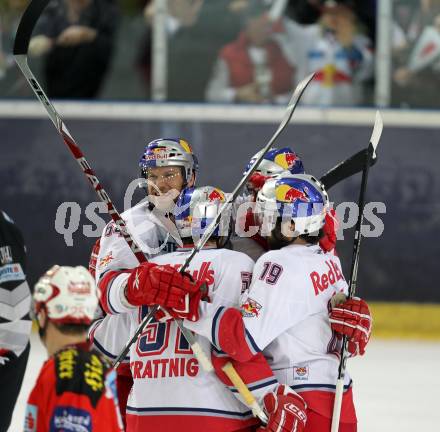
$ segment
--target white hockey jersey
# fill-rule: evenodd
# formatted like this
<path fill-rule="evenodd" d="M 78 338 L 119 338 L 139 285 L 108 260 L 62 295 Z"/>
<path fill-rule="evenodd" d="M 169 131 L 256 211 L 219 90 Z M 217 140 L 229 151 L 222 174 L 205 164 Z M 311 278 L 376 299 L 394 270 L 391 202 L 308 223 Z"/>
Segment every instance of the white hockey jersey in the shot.
<path fill-rule="evenodd" d="M 127 431 L 163 431 L 208 432 L 247 431 L 249 426 L 255 422 L 248 408 L 240 403 L 216 377 L 214 373 L 208 373 L 201 369 L 189 346 L 174 321 L 162 323 L 156 321 L 149 324 L 137 341 L 131 348 L 129 359 L 130 367 L 134 382 L 127 404 Z M 221 304 L 227 307 L 238 306 L 241 292 L 249 286 L 253 265 L 253 261 L 244 254 L 224 249 L 204 249 L 195 256 L 188 269 L 195 279 L 206 278 L 208 283 L 210 303 L 202 302 L 202 316 L 209 317 L 209 310 L 216 310 Z M 106 355 L 115 358 L 148 311 L 147 307 L 133 309 L 130 313 L 117 315 L 107 315 L 92 332 L 95 346 Z M 189 254 L 189 249 L 154 257 L 151 261 L 158 264 L 170 264 L 179 269 Z M 211 349 L 209 341 L 201 336 L 196 336 L 206 353 L 210 353 Z"/>
<path fill-rule="evenodd" d="M 331 328 L 328 316 L 331 298 L 338 292 L 348 293 L 348 286 L 342 273 L 340 261 L 337 256 L 323 252 L 319 245 L 290 245 L 279 250 L 271 251 L 263 255 L 257 262 L 254 268 L 252 283 L 248 292 L 243 295 L 241 309 L 246 329 L 251 336 L 251 348 L 256 352 L 262 351 L 279 382 L 287 385 L 304 396 L 310 406 L 322 414 L 331 417 L 332 394 L 335 390 L 338 372 L 340 343 Z M 355 422 L 354 408 L 351 400 L 343 410 L 343 421 Z M 351 380 L 348 372 L 345 377 L 344 390 L 350 390 Z M 315 393 L 315 398 L 310 399 L 311 393 Z"/>
<path fill-rule="evenodd" d="M 256 263 L 252 283 L 248 292 L 243 296 L 241 308 L 244 323 L 258 348 L 264 353 L 280 382 L 291 386 L 296 390 L 311 388 L 335 388 L 339 360 L 336 349 L 335 336 L 332 332 L 328 316 L 330 299 L 337 292 L 347 293 L 348 287 L 341 270 L 339 258 L 323 252 L 319 245 L 290 245 L 279 250 L 271 251 L 263 255 Z M 347 374 L 346 385 L 350 381 Z"/>
<path fill-rule="evenodd" d="M 96 269 L 96 280 L 101 296 L 101 303 L 106 313 L 115 314 L 130 311 L 120 300 L 120 288 L 123 281 L 127 278 L 127 274 L 117 275 L 117 271 L 134 268 L 140 264 L 123 237 L 119 232 L 113 220 L 105 228 L 100 240 L 100 247 L 97 258 Z M 176 246 L 175 240 L 169 233 L 177 230 L 173 223 L 164 217 L 159 217 L 149 210 L 147 201 L 141 203 L 121 214 L 132 237 L 148 258 L 175 250 Z"/>

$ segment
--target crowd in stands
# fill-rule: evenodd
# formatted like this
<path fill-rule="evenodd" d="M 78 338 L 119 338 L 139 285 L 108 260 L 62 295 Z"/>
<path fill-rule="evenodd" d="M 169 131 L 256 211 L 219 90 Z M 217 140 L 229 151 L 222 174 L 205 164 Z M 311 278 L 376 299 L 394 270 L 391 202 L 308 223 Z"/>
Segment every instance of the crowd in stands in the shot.
<path fill-rule="evenodd" d="M 374 106 L 376 23 L 378 0 L 328 0 L 168 0 L 168 15 L 166 19 L 167 45 L 167 100 L 181 102 L 284 104 L 299 81 L 313 71 L 317 76 L 304 96 L 303 104 L 321 106 Z M 75 99 L 116 98 L 152 100 L 151 84 L 153 55 L 152 30 L 155 17 L 155 1 L 141 0 L 137 3 L 112 0 L 52 0 L 40 18 L 31 41 L 29 54 L 41 62 L 41 76 L 50 97 Z M 390 76 L 391 104 L 395 106 L 422 107 L 435 107 L 439 104 L 430 88 L 437 85 L 440 68 L 440 0 L 395 0 L 393 4 L 390 44 L 392 59 L 392 72 Z M 20 79 L 17 75 L 10 52 L 17 23 L 26 3 L 21 0 L 6 0 L 0 23 L 0 88 L 6 87 L 11 96 L 20 96 Z M 16 88 L 11 92 L 11 79 Z"/>

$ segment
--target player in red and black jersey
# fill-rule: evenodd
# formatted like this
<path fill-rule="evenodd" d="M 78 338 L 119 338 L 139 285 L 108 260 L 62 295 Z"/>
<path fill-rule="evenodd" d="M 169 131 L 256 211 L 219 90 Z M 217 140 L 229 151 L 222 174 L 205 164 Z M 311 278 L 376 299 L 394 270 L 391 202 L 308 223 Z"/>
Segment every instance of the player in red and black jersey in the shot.
<path fill-rule="evenodd" d="M 105 359 L 98 353 L 91 349 L 87 341 L 87 329 L 93 318 L 98 303 L 95 281 L 84 267 L 64 267 L 54 266 L 36 283 L 34 297 L 34 311 L 38 321 L 40 336 L 50 357 L 42 367 L 36 383 L 29 397 L 25 417 L 24 431 L 47 432 L 77 431 L 90 432 L 122 432 L 122 424 L 117 405 L 115 374 Z"/>

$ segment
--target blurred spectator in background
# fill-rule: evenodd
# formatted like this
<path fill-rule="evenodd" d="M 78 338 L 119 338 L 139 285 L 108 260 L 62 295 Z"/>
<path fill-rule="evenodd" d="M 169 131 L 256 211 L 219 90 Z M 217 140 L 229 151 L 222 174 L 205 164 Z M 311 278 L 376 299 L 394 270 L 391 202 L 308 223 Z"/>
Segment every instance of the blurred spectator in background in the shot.
<path fill-rule="evenodd" d="M 210 102 L 281 103 L 287 102 L 295 83 L 295 67 L 288 62 L 278 42 L 275 38 L 275 33 L 283 33 L 284 29 L 280 20 L 273 22 L 264 6 L 260 1 L 250 1 L 245 12 L 245 26 L 243 31 L 239 34 L 237 39 L 222 48 L 206 91 L 206 99 Z"/>
<path fill-rule="evenodd" d="M 206 87 L 219 50 L 227 43 L 235 39 L 241 28 L 241 16 L 249 0 L 168 0 L 168 66 L 167 99 L 171 101 L 200 102 L 204 100 Z M 150 2 L 146 7 L 144 13 L 148 25 L 147 32 L 140 49 L 137 65 L 142 74 L 146 87 L 149 88 L 151 72 L 151 28 L 154 15 L 154 2 Z"/>
<path fill-rule="evenodd" d="M 414 0 L 410 2 L 400 2 L 395 8 L 393 34 L 393 76 L 392 95 L 393 105 L 429 108 L 439 108 L 440 104 L 437 93 L 432 90 L 440 87 L 440 0 L 423 0 L 419 2 Z"/>
<path fill-rule="evenodd" d="M 31 303 L 31 293 L 26 278 L 26 250 L 21 232 L 8 215 L 0 210 L 0 390 L 0 431 L 6 432 L 9 426 L 16 401 L 20 391 L 29 355 L 30 348 L 29 339 L 32 323 L 29 315 Z"/>
<path fill-rule="evenodd" d="M 32 93 L 29 88 L 27 82 L 16 66 L 13 56 L 13 47 L 15 35 L 21 16 L 27 4 L 27 0 L 2 0 L 0 3 L 0 94 L 5 97 L 9 96 L 30 95 Z"/>
<path fill-rule="evenodd" d="M 311 72 L 316 72 L 316 77 L 309 86 L 302 99 L 304 104 L 327 106 L 348 106 L 359 105 L 364 102 L 364 84 L 373 77 L 373 55 L 370 40 L 362 32 L 350 1 L 344 1 L 336 2 L 332 0 L 324 3 L 318 25 L 301 26 L 292 21 L 285 21 L 286 29 L 290 36 L 293 45 L 297 46 L 294 59 L 298 69 L 297 78 L 302 78 Z"/>
<path fill-rule="evenodd" d="M 112 57 L 115 33 L 118 21 L 118 11 L 115 3 L 111 0 L 53 0 L 46 8 L 39 20 L 30 43 L 29 50 L 30 54 L 36 56 L 47 54 L 44 67 L 44 75 L 46 83 L 48 96 L 56 98 L 95 98 L 99 92 Z"/>
<path fill-rule="evenodd" d="M 323 4 L 326 0 L 290 0 L 286 12 L 289 17 L 300 24 L 314 24 L 318 22 L 320 18 Z M 353 10 L 359 20 L 365 28 L 368 36 L 372 41 L 374 46 L 376 33 L 376 18 L 377 0 L 364 0 L 360 1 L 354 1 L 352 4 Z M 413 0 L 403 0 L 408 2 L 415 1 Z"/>

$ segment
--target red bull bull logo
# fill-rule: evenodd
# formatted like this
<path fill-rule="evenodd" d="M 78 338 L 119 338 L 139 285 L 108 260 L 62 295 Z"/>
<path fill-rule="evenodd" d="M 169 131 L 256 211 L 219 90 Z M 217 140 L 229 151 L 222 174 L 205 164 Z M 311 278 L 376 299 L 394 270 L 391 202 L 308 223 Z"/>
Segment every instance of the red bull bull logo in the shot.
<path fill-rule="evenodd" d="M 241 306 L 241 312 L 243 317 L 258 317 L 261 309 L 262 309 L 262 306 L 257 302 L 251 298 L 248 298 Z"/>
<path fill-rule="evenodd" d="M 223 192 L 220 190 L 216 188 L 215 188 L 209 193 L 208 198 L 208 200 L 211 201 L 225 201 L 225 197 Z"/>
<path fill-rule="evenodd" d="M 275 193 L 277 201 L 282 202 L 293 203 L 298 200 L 305 202 L 311 202 L 307 194 L 308 190 L 307 187 L 304 187 L 304 192 L 298 189 L 287 184 L 282 184 L 278 186 L 277 185 Z"/>
<path fill-rule="evenodd" d="M 288 153 L 281 153 L 275 156 L 274 161 L 277 164 L 286 170 L 291 168 L 295 163 L 299 159 L 295 153 L 291 152 L 286 152 Z"/>
<path fill-rule="evenodd" d="M 299 380 L 303 381 L 308 379 L 308 374 L 309 370 L 308 366 L 304 366 L 302 367 L 294 367 L 294 380 Z"/>
<path fill-rule="evenodd" d="M 286 153 L 285 156 L 287 164 L 289 169 L 295 164 L 298 159 L 298 157 L 293 153 Z"/>

